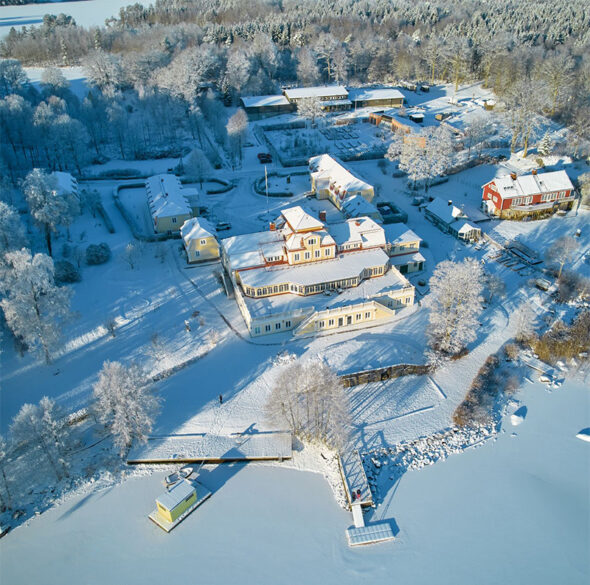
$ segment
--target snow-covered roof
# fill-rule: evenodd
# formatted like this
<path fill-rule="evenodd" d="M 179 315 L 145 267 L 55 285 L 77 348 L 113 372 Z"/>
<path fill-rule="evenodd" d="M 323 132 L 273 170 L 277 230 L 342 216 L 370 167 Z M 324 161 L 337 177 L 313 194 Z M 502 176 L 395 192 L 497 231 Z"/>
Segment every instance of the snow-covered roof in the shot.
<path fill-rule="evenodd" d="M 242 97 L 241 100 L 245 108 L 256 107 L 281 106 L 290 104 L 289 100 L 283 95 L 265 95 L 261 96 L 254 96 Z"/>
<path fill-rule="evenodd" d="M 393 224 L 387 224 L 384 228 L 386 238 L 388 243 L 395 245 L 406 243 L 418 242 L 422 241 L 420 237 L 403 223 L 395 223 Z"/>
<path fill-rule="evenodd" d="M 354 88 L 349 90 L 349 99 L 353 101 L 369 101 L 374 100 L 397 99 L 404 99 L 404 95 L 397 89 L 391 88 L 380 88 L 376 89 L 362 88 Z"/>
<path fill-rule="evenodd" d="M 306 286 L 358 277 L 365 268 L 388 264 L 389 258 L 385 252 L 378 247 L 370 250 L 341 254 L 333 259 L 292 266 L 280 267 L 264 267 L 240 272 L 240 277 L 244 286 L 257 287 L 264 287 L 289 282 L 295 283 L 299 285 Z"/>
<path fill-rule="evenodd" d="M 319 230 L 323 229 L 324 225 L 323 223 L 308 213 L 300 206 L 293 206 L 295 207 L 288 208 L 281 211 L 281 215 L 286 221 L 293 232 L 302 232 Z"/>
<path fill-rule="evenodd" d="M 347 191 L 363 191 L 373 189 L 372 185 L 364 181 L 353 174 L 336 159 L 328 154 L 324 154 L 310 158 L 309 163 L 309 168 L 315 178 L 329 178 L 336 188 L 343 189 Z"/>
<path fill-rule="evenodd" d="M 190 483 L 185 480 L 181 480 L 170 488 L 168 491 L 161 495 L 156 500 L 156 502 L 169 511 L 172 510 L 180 504 L 186 498 L 196 491 L 194 487 Z"/>
<path fill-rule="evenodd" d="M 426 208 L 426 210 L 436 216 L 445 223 L 449 224 L 458 219 L 466 217 L 462 210 L 447 201 L 440 198 L 435 198 Z"/>
<path fill-rule="evenodd" d="M 465 222 L 457 229 L 457 233 L 461 234 L 464 233 L 468 233 L 474 230 L 479 231 L 481 231 L 480 228 L 474 226 L 467 222 Z"/>
<path fill-rule="evenodd" d="M 550 193 L 563 190 L 573 190 L 573 186 L 565 170 L 561 170 L 552 172 L 519 176 L 514 180 L 510 174 L 496 178 L 492 181 L 503 199 L 514 197 L 528 196 L 538 194 Z"/>
<path fill-rule="evenodd" d="M 196 217 L 185 221 L 180 230 L 181 236 L 186 245 L 192 240 L 211 237 L 214 236 L 214 230 L 213 228 L 206 218 L 200 217 Z"/>
<path fill-rule="evenodd" d="M 386 242 L 385 238 L 384 229 L 369 217 L 358 217 L 347 221 L 331 225 L 330 230 L 336 244 L 340 247 L 348 243 L 360 242 L 364 248 L 384 246 Z"/>
<path fill-rule="evenodd" d="M 369 202 L 361 195 L 356 194 L 352 197 L 345 199 L 342 205 L 342 207 L 346 215 L 350 217 L 355 217 L 378 214 L 380 218 L 380 214 L 378 210 L 373 204 Z"/>
<path fill-rule="evenodd" d="M 266 244 L 278 242 L 283 243 L 283 235 L 277 231 L 265 231 L 229 237 L 229 238 L 222 239 L 220 243 L 229 262 L 230 270 L 238 270 L 251 267 L 264 265 L 264 259 L 262 251 L 262 247 Z"/>
<path fill-rule="evenodd" d="M 324 230 L 319 230 L 321 231 L 312 232 L 308 234 L 300 234 L 294 233 L 286 236 L 285 247 L 290 251 L 303 249 L 303 240 L 305 239 L 310 235 L 318 236 L 321 240 L 320 244 L 323 245 L 335 244 L 334 240 L 328 232 Z"/>
<path fill-rule="evenodd" d="M 419 252 L 415 252 L 410 254 L 404 254 L 392 257 L 391 261 L 396 267 L 405 265 L 411 263 L 425 262 L 425 257 Z"/>
<path fill-rule="evenodd" d="M 284 94 L 288 100 L 299 99 L 311 97 L 326 98 L 334 98 L 341 97 L 344 99 L 348 99 L 348 92 L 346 88 L 339 85 L 333 86 L 319 86 L 304 88 L 292 88 L 284 90 Z"/>
<path fill-rule="evenodd" d="M 77 181 L 70 173 L 58 171 L 55 171 L 50 174 L 56 181 L 57 192 L 61 194 L 66 193 L 71 193 L 77 195 L 78 191 L 78 185 Z"/>
<path fill-rule="evenodd" d="M 150 210 L 154 219 L 161 217 L 167 217 L 179 215 L 190 215 L 192 211 L 187 201 L 186 196 L 192 196 L 197 193 L 195 189 L 183 190 L 180 180 L 175 175 L 163 174 L 150 177 L 146 180 L 146 188 Z"/>

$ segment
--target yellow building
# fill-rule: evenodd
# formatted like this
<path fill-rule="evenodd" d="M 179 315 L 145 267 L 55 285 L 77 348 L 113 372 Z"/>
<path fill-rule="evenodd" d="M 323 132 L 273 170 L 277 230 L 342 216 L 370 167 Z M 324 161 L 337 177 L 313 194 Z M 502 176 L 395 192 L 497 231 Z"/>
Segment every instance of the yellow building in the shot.
<path fill-rule="evenodd" d="M 309 163 L 311 189 L 318 199 L 328 199 L 340 210 L 346 200 L 355 196 L 361 196 L 370 203 L 374 197 L 374 187 L 353 174 L 340 162 L 328 154 L 325 154 L 310 158 Z"/>
<path fill-rule="evenodd" d="M 181 227 L 180 232 L 182 238 L 189 263 L 193 263 L 219 259 L 220 255 L 219 245 L 213 228 L 205 218 L 193 218 L 186 221 Z"/>
<path fill-rule="evenodd" d="M 196 490 L 188 481 L 182 480 L 173 486 L 166 492 L 157 498 L 156 502 L 158 514 L 162 516 L 164 520 L 171 523 L 176 521 L 181 515 L 197 502 L 197 497 Z"/>
<path fill-rule="evenodd" d="M 155 233 L 178 232 L 185 221 L 192 217 L 197 204 L 198 194 L 196 189 L 184 189 L 176 175 L 160 174 L 148 178 L 145 184 L 148 204 L 153 223 Z"/>
<path fill-rule="evenodd" d="M 280 217 L 272 223 L 270 231 L 230 237 L 221 241 L 223 265 L 233 281 L 236 300 L 252 337 L 291 330 L 297 335 L 350 326 L 365 326 L 392 319 L 397 310 L 414 304 L 414 288 L 390 262 L 383 228 L 369 217 L 354 218 L 328 227 L 297 205 L 282 211 Z"/>

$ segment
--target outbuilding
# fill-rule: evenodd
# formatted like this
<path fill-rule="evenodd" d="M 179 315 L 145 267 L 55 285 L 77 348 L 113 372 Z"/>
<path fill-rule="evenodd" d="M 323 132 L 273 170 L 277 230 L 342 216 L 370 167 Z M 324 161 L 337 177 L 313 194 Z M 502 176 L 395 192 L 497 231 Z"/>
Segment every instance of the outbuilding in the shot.
<path fill-rule="evenodd" d="M 185 480 L 181 480 L 173 486 L 167 491 L 156 499 L 157 511 L 167 522 L 173 523 L 186 511 L 197 502 L 197 495 L 195 487 Z"/>

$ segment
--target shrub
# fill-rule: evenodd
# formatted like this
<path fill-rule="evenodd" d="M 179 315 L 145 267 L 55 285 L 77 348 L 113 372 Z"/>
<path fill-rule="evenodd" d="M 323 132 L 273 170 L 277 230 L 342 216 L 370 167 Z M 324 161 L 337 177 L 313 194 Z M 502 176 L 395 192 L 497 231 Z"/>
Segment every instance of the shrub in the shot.
<path fill-rule="evenodd" d="M 590 311 L 586 310 L 579 314 L 574 321 L 571 326 L 567 326 L 564 322 L 558 321 L 553 328 L 533 343 L 533 349 L 540 359 L 549 363 L 553 363 L 560 359 L 567 359 L 577 357 L 580 353 L 590 351 Z"/>
<path fill-rule="evenodd" d="M 505 345 L 504 350 L 505 355 L 508 360 L 515 360 L 518 356 L 519 352 L 519 348 L 517 344 L 511 343 L 509 343 Z"/>
<path fill-rule="evenodd" d="M 71 283 L 78 282 L 81 280 L 80 272 L 76 266 L 70 262 L 65 260 L 61 260 L 54 263 L 54 279 L 57 284 Z"/>
<path fill-rule="evenodd" d="M 564 270 L 561 275 L 558 281 L 558 286 L 557 301 L 564 303 L 578 299 L 584 300 L 586 296 L 590 295 L 590 280 L 575 272 Z"/>
<path fill-rule="evenodd" d="M 111 251 L 107 243 L 104 242 L 97 245 L 92 244 L 87 247 L 86 252 L 86 263 L 89 265 L 98 265 L 106 263 L 110 259 L 111 255 Z"/>

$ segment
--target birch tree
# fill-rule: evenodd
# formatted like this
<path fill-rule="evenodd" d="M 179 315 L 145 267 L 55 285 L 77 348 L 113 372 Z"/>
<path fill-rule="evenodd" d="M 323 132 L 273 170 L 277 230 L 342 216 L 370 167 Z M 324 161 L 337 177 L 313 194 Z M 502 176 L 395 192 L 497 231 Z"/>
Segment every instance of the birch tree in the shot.
<path fill-rule="evenodd" d="M 58 343 L 64 321 L 71 315 L 69 311 L 71 290 L 66 287 L 55 286 L 53 260 L 45 254 L 37 254 L 33 257 L 28 249 L 5 253 L 3 262 L 0 268 L 0 290 L 5 296 L 0 302 L 7 324 L 16 337 L 25 342 L 30 348 L 44 356 L 46 363 L 50 362 L 52 354 Z"/>
<path fill-rule="evenodd" d="M 243 109 L 239 108 L 229 119 L 226 127 L 229 141 L 233 151 L 234 159 L 239 158 L 241 163 L 242 158 L 242 146 L 248 127 L 248 120 L 247 115 Z"/>
<path fill-rule="evenodd" d="M 316 119 L 325 117 L 326 113 L 322 106 L 320 99 L 316 96 L 309 96 L 311 97 L 302 98 L 297 105 L 297 111 L 300 116 L 311 121 L 312 126 L 314 125 Z"/>
<path fill-rule="evenodd" d="M 55 402 L 47 397 L 43 397 L 38 405 L 25 403 L 13 420 L 10 431 L 15 442 L 35 445 L 39 447 L 43 455 L 55 473 L 58 481 L 69 476 L 68 471 L 69 466 L 67 456 L 71 445 L 69 427 L 59 408 L 56 406 Z"/>
<path fill-rule="evenodd" d="M 310 48 L 305 47 L 300 49 L 297 55 L 297 79 L 300 84 L 304 86 L 311 86 L 317 83 L 320 79 L 320 75 L 317 63 L 317 58 Z"/>
<path fill-rule="evenodd" d="M 160 401 L 155 397 L 143 371 L 137 364 L 125 365 L 119 362 L 105 361 L 93 390 L 95 401 L 93 408 L 99 421 L 109 427 L 114 436 L 114 444 L 119 449 L 122 457 L 128 450 L 134 441 L 145 442 L 152 429 L 155 417 L 159 409 Z"/>
<path fill-rule="evenodd" d="M 347 395 L 338 376 L 323 362 L 310 361 L 304 363 L 294 362 L 283 369 L 278 376 L 276 382 L 272 388 L 266 407 L 268 417 L 278 425 L 287 425 L 294 434 L 303 440 L 323 443 L 332 448 L 341 448 L 346 442 L 348 436 L 350 421 L 350 408 Z"/>
<path fill-rule="evenodd" d="M 28 174 L 23 183 L 23 190 L 32 216 L 35 221 L 44 231 L 48 252 L 52 257 L 52 248 L 51 233 L 56 232 L 59 226 L 69 226 L 79 211 L 79 204 L 74 194 L 66 192 L 62 193 L 58 191 L 56 179 L 41 169 L 35 169 Z"/>
<path fill-rule="evenodd" d="M 476 339 L 479 326 L 478 319 L 482 311 L 483 271 L 479 263 L 471 259 L 467 259 L 461 262 L 443 261 L 436 268 L 429 282 L 430 292 L 426 304 L 430 309 L 429 322 L 427 333 L 430 345 L 434 350 L 446 355 L 453 355 L 459 353 L 467 344 Z"/>

